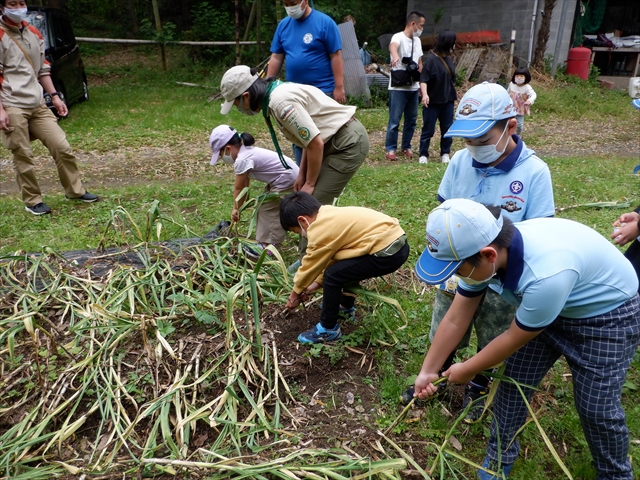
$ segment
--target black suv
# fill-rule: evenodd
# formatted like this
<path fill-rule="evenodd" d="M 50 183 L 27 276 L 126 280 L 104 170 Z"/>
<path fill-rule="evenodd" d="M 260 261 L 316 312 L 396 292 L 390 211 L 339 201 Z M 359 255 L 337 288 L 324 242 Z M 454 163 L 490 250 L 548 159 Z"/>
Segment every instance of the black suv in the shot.
<path fill-rule="evenodd" d="M 62 93 L 67 105 L 87 100 L 89 96 L 85 71 L 79 48 L 77 43 L 68 17 L 64 11 L 54 8 L 33 6 L 29 6 L 26 20 L 38 29 L 44 36 L 45 56 L 51 65 L 51 75 L 53 83 L 57 91 Z"/>

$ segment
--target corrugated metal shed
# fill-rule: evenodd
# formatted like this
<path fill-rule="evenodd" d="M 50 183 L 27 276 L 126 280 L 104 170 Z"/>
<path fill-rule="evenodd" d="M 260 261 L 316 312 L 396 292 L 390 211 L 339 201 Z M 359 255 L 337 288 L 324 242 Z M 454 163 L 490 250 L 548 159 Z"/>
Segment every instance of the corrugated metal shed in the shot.
<path fill-rule="evenodd" d="M 342 41 L 342 53 L 344 65 L 344 74 L 345 90 L 347 95 L 363 100 L 367 103 L 370 99 L 370 93 L 365 74 L 364 68 L 360 54 L 354 27 L 353 23 L 346 22 L 338 25 Z"/>
<path fill-rule="evenodd" d="M 374 85 L 378 87 L 382 87 L 387 88 L 389 85 L 389 78 L 379 73 L 372 73 L 370 74 L 366 74 L 366 79 L 369 86 Z"/>

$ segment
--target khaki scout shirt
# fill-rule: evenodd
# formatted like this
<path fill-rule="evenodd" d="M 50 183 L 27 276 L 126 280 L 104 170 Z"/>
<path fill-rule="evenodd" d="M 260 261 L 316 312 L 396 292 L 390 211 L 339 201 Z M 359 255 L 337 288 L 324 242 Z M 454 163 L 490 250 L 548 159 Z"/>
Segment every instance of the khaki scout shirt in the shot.
<path fill-rule="evenodd" d="M 343 105 L 334 100 L 315 87 L 301 84 L 287 82 L 275 88 L 271 94 L 269 104 L 270 113 L 277 123 L 286 138 L 302 148 L 306 148 L 310 141 L 319 134 L 324 144 L 344 125 L 352 118 L 356 111 L 356 107 Z"/>
<path fill-rule="evenodd" d="M 49 75 L 51 68 L 44 55 L 44 39 L 40 32 L 34 27 L 23 21 L 22 29 L 8 24 L 0 17 L 0 26 L 10 32 L 13 40 L 5 30 L 0 29 L 0 82 L 1 92 L 0 96 L 3 107 L 35 108 L 41 105 L 43 98 L 42 87 L 38 81 L 39 77 Z M 21 49 L 16 45 L 15 41 L 19 42 L 23 48 L 30 56 L 31 64 Z"/>

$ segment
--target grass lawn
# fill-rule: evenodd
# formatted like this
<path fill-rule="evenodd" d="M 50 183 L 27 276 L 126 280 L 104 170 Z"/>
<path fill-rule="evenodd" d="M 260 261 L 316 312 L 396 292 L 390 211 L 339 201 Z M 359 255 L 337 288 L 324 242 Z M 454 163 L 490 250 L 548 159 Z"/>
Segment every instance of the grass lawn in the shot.
<path fill-rule="evenodd" d="M 228 345 L 202 360 L 187 348 L 196 332 L 205 348 L 218 335 L 239 339 L 249 335 L 230 313 L 258 311 L 252 287 L 260 290 L 265 326 L 282 311 L 288 280 L 272 261 L 251 281 L 251 264 L 222 265 L 215 275 L 204 267 L 183 278 L 153 264 L 155 278 L 188 285 L 192 295 L 204 295 L 202 302 L 181 298 L 184 309 L 166 306 L 179 303 L 175 293 L 163 292 L 152 309 L 156 286 L 135 287 L 143 276 L 121 271 L 118 301 L 97 292 L 111 283 L 89 287 L 82 298 L 96 298 L 95 319 L 118 302 L 118 315 L 104 315 L 104 323 L 91 323 L 85 311 L 70 301 L 66 307 L 78 314 L 69 324 L 62 305 L 42 300 L 42 313 L 59 322 L 59 332 L 30 310 L 37 295 L 7 293 L 17 265 L 4 260 L 0 291 L 0 325 L 0 411 L 0 469 L 7 474 L 39 479 L 31 468 L 39 465 L 42 476 L 101 472 L 107 475 L 170 474 L 179 467 L 141 467 L 140 458 L 203 461 L 197 478 L 222 478 L 225 474 L 212 450 L 227 458 L 253 452 L 244 462 L 264 464 L 308 447 L 338 447 L 340 458 L 330 467 L 326 455 L 285 462 L 305 472 L 308 464 L 332 470 L 339 464 L 348 472 L 369 468 L 350 464 L 358 456 L 377 461 L 398 459 L 404 466 L 390 465 L 389 472 L 407 478 L 432 465 L 441 444 L 451 432 L 456 440 L 431 474 L 435 478 L 471 478 L 474 468 L 456 456 L 481 463 L 491 418 L 472 425 L 455 422 L 460 413 L 459 388 L 448 401 L 433 400 L 424 410 L 412 413 L 388 432 L 389 441 L 377 449 L 375 431 L 388 429 L 401 412 L 397 398 L 419 370 L 426 348 L 434 293 L 411 277 L 411 267 L 425 246 L 424 229 L 428 212 L 437 205 L 436 192 L 445 167 L 439 163 L 424 165 L 402 161 L 392 164 L 384 160 L 383 136 L 387 120 L 386 108 L 359 109 L 358 115 L 373 138 L 370 156 L 340 199 L 340 205 L 367 206 L 397 217 L 409 236 L 412 253 L 405 269 L 393 278 L 372 283 L 369 288 L 398 301 L 406 320 L 390 304 L 375 299 L 357 304 L 364 318 L 347 336 L 344 346 L 296 350 L 293 342 L 277 345 L 288 353 L 243 356 Z M 36 218 L 23 211 L 6 151 L 0 154 L 0 254 L 95 249 L 103 237 L 107 248 L 121 243 L 138 244 L 136 225 L 143 229 L 157 202 L 163 218 L 161 240 L 202 236 L 230 214 L 234 179 L 228 165 L 209 166 L 208 134 L 217 124 L 226 123 L 255 135 L 260 146 L 270 147 L 267 129 L 260 117 L 245 117 L 234 111 L 221 117 L 218 102 L 206 102 L 215 89 L 180 87 L 176 80 L 216 86 L 222 73 L 188 65 L 182 54 L 171 56 L 173 71 L 165 76 L 144 66 L 145 50 L 93 48 L 87 60 L 91 100 L 74 107 L 62 125 L 79 157 L 87 189 L 102 196 L 98 204 L 80 205 L 65 200 L 44 149 L 34 144 L 46 202 L 55 213 Z M 547 162 L 551 170 L 558 216 L 587 224 L 608 237 L 616 216 L 640 204 L 640 177 L 631 174 L 638 160 L 638 115 L 625 95 L 585 84 L 539 82 L 537 108 L 526 124 L 525 141 Z M 574 478 L 593 479 L 595 474 L 575 410 L 566 364 L 560 360 L 545 379 L 533 405 L 541 426 Z M 342 376 L 318 393 L 300 377 L 287 377 L 292 392 L 273 404 L 273 373 L 295 355 L 332 373 L 346 369 L 355 352 L 364 353 L 357 358 L 370 367 L 354 380 Z M 510 478 L 532 480 L 566 478 L 532 422 L 521 434 L 522 452 Z M 109 355 L 97 362 L 94 372 L 108 373 L 97 385 L 123 379 L 124 385 L 104 395 L 85 377 L 71 377 L 71 371 L 113 340 L 95 340 L 109 328 L 123 335 L 122 346 L 113 345 L 112 356 L 119 365 L 108 369 Z M 623 396 L 632 442 L 630 449 L 636 476 L 640 471 L 640 352 L 635 355 Z M 229 379 L 214 369 L 220 351 L 231 352 L 228 366 L 243 364 L 257 384 L 239 386 L 227 398 L 237 410 L 225 417 L 210 402 L 231 390 L 215 386 Z M 321 428 L 320 416 L 297 430 L 266 428 L 271 420 L 310 406 L 340 420 Z M 71 392 L 78 392 L 86 379 L 85 402 L 77 404 L 78 414 L 61 411 L 39 431 L 29 412 L 43 415 L 54 405 L 64 405 Z M 215 373 L 186 396 L 164 394 L 197 369 L 200 361 Z M 344 407 L 366 406 L 366 412 L 354 411 L 342 428 L 341 387 L 353 381 L 366 390 Z M 27 446 L 7 441 L 27 434 L 9 429 L 18 424 L 37 439 L 22 459 L 16 453 Z M 178 436 L 182 412 L 194 414 L 193 438 Z M 236 244 L 215 245 L 209 250 L 227 263 Z M 295 257 L 295 239 L 291 235 L 281 250 L 285 265 Z M 224 285 L 218 295 L 195 287 L 201 275 L 211 285 Z M 150 422 L 134 439 L 127 437 L 134 418 Z M 246 438 L 242 421 L 264 425 Z M 229 268 L 238 276 L 229 284 L 217 277 Z M 262 418 L 240 417 L 244 402 Z M 59 388 L 48 397 L 36 393 L 42 384 Z M 588 207 L 585 203 L 618 202 L 618 208 Z M 83 418 L 93 431 L 70 429 Z M 259 386 L 259 372 L 265 372 L 272 387 Z M 360 439 L 352 433 L 358 426 L 369 432 Z M 246 232 L 250 215 L 245 215 L 238 231 Z M 227 319 L 218 325 L 208 311 Z M 162 363 L 176 369 L 162 375 Z M 579 249 L 581 238 L 566 238 Z M 129 406 L 125 390 L 139 408 Z M 73 361 L 62 363 L 68 349 Z M 247 443 L 234 447 L 232 437 Z M 60 294 L 72 284 L 60 283 Z M 181 477 L 196 478 L 191 469 Z M 138 352 L 134 360 L 125 346 Z M 33 327 L 49 334 L 36 336 Z M 464 148 L 458 139 L 453 149 Z M 405 458 L 415 458 L 418 468 Z"/>

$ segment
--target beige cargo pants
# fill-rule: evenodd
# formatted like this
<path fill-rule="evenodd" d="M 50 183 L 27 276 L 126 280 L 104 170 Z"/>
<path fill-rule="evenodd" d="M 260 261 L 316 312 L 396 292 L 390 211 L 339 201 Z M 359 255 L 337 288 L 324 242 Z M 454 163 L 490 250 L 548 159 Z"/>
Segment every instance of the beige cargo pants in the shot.
<path fill-rule="evenodd" d="M 31 139 L 40 140 L 49 151 L 55 162 L 59 178 L 67 197 L 76 198 L 84 195 L 85 191 L 82 185 L 75 157 L 67 140 L 64 132 L 59 126 L 56 118 L 44 103 L 39 107 L 34 109 L 24 109 L 16 107 L 4 107 L 9 119 L 9 131 L 2 131 L 2 142 L 5 147 L 12 152 L 17 182 L 25 205 L 33 206 L 43 201 L 41 191 L 36 178 L 34 167 L 34 156 L 31 146 Z"/>

